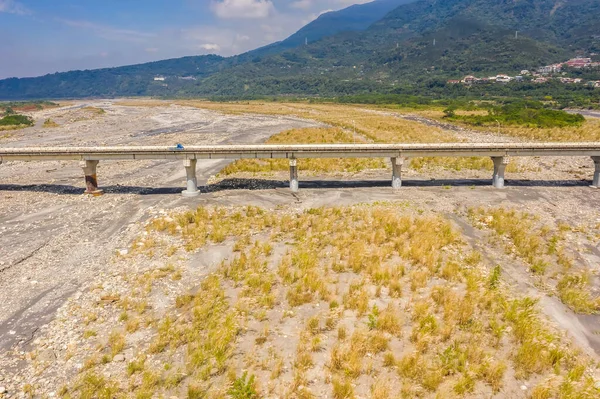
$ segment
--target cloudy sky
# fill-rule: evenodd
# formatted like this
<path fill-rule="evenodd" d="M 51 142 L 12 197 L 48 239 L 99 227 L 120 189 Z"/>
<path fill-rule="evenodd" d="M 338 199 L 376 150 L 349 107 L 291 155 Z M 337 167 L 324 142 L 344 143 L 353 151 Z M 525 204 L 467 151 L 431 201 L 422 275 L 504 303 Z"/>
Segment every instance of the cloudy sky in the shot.
<path fill-rule="evenodd" d="M 370 1 L 362 0 L 0 0 L 0 78 L 33 76 L 76 69 L 87 69 L 123 65 L 183 56 L 214 53 L 226 56 L 236 54 L 283 39 L 325 11 L 341 9 L 350 5 Z"/>

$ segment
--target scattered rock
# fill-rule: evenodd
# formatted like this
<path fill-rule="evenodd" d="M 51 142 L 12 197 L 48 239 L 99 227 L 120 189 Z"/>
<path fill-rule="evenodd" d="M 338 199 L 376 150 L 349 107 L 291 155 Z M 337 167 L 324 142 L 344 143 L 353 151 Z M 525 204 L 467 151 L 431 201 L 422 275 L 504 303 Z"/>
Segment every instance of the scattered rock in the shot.
<path fill-rule="evenodd" d="M 125 360 L 125 356 L 123 354 L 120 354 L 116 355 L 113 359 L 114 362 L 124 362 Z"/>
<path fill-rule="evenodd" d="M 39 351 L 38 356 L 37 356 L 40 361 L 47 362 L 53 362 L 56 358 L 56 357 L 54 353 L 51 349 L 45 349 L 47 350 L 43 350 Z"/>

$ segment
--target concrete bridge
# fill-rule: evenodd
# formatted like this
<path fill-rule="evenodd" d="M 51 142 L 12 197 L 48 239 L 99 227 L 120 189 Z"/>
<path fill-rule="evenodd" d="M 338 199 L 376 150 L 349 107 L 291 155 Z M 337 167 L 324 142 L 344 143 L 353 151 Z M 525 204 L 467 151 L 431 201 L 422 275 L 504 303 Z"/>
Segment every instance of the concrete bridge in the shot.
<path fill-rule="evenodd" d="M 100 194 L 97 177 L 97 164 L 103 160 L 131 160 L 164 159 L 182 160 L 187 173 L 187 189 L 181 193 L 185 196 L 199 196 L 196 177 L 196 168 L 197 160 L 215 159 L 290 159 L 290 187 L 292 191 L 298 191 L 298 161 L 309 158 L 390 158 L 392 165 L 392 187 L 399 189 L 402 184 L 402 171 L 406 160 L 412 157 L 470 157 L 474 156 L 491 157 L 494 163 L 494 170 L 492 180 L 494 188 L 503 188 L 505 171 L 511 157 L 544 156 L 568 156 L 575 157 L 590 156 L 595 165 L 592 186 L 600 189 L 600 142 L 588 143 L 487 143 L 483 144 L 461 143 L 413 144 L 359 144 L 289 145 L 245 145 L 150 147 L 137 146 L 133 147 L 55 147 L 33 148 L 0 148 L 0 164 L 4 161 L 80 160 L 86 180 L 86 194 Z"/>

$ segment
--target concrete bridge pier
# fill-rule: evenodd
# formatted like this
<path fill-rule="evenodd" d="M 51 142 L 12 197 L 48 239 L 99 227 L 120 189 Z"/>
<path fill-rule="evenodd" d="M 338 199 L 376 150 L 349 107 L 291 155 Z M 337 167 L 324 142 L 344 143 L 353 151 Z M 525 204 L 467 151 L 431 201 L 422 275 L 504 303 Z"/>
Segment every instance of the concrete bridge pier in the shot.
<path fill-rule="evenodd" d="M 405 158 L 401 157 L 397 157 L 395 158 L 391 158 L 392 169 L 393 173 L 392 176 L 392 188 L 396 189 L 400 189 L 402 186 L 402 173 L 405 161 Z"/>
<path fill-rule="evenodd" d="M 103 191 L 98 188 L 97 171 L 98 160 L 87 160 L 85 161 L 81 161 L 80 164 L 84 172 L 86 187 L 85 194 L 88 194 L 96 196 L 102 195 Z"/>
<path fill-rule="evenodd" d="M 183 163 L 186 170 L 187 189 L 181 192 L 184 197 L 194 197 L 199 196 L 200 192 L 198 188 L 196 173 L 197 159 L 187 159 L 183 161 Z"/>
<path fill-rule="evenodd" d="M 592 187 L 599 188 L 600 188 L 600 156 L 591 157 L 594 162 L 595 166 Z"/>
<path fill-rule="evenodd" d="M 290 189 L 292 192 L 296 192 L 299 190 L 298 171 L 297 164 L 297 160 L 295 159 L 290 159 Z"/>
<path fill-rule="evenodd" d="M 494 164 L 493 185 L 496 188 L 505 188 L 505 178 L 504 178 L 506 166 L 508 165 L 509 161 L 509 157 L 491 157 Z"/>

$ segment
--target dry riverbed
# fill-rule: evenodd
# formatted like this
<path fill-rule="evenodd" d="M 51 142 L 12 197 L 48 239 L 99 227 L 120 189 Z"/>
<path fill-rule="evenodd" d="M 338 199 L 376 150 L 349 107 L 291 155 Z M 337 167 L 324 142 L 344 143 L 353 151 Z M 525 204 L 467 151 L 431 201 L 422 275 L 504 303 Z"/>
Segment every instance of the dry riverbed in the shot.
<path fill-rule="evenodd" d="M 83 178 L 76 162 L 7 163 L 0 165 L 0 397 L 111 397 L 121 395 L 179 397 L 244 397 L 234 388 L 255 390 L 262 397 L 409 397 L 522 397 L 556 397 L 562 388 L 595 398 L 599 388 L 600 318 L 575 305 L 571 294 L 585 292 L 591 310 L 600 286 L 600 191 L 588 188 L 592 169 L 589 159 L 530 159 L 531 166 L 511 174 L 505 191 L 489 187 L 489 171 L 428 169 L 408 170 L 402 191 L 389 188 L 389 170 L 301 176 L 301 191 L 293 195 L 285 186 L 285 174 L 216 176 L 225 162 L 199 162 L 198 169 L 203 195 L 194 199 L 180 198 L 185 173 L 180 162 L 101 162 L 98 176 L 106 195 L 96 198 L 82 197 Z M 187 106 L 125 106 L 99 100 L 33 113 L 38 125 L 0 139 L 1 146 L 257 143 L 288 129 L 322 126 L 317 122 L 284 116 L 229 115 Z M 521 223 L 532 215 L 523 237 L 495 222 Z M 586 284 L 560 288 L 565 276 L 585 276 Z M 526 249 L 546 263 L 541 274 Z M 536 236 L 542 237 L 534 249 L 521 245 Z M 463 140 L 477 140 L 476 133 L 458 133 Z M 530 311 L 524 295 L 540 301 Z M 46 119 L 54 121 L 59 127 L 43 128 Z M 497 209 L 514 210 L 513 220 Z"/>

